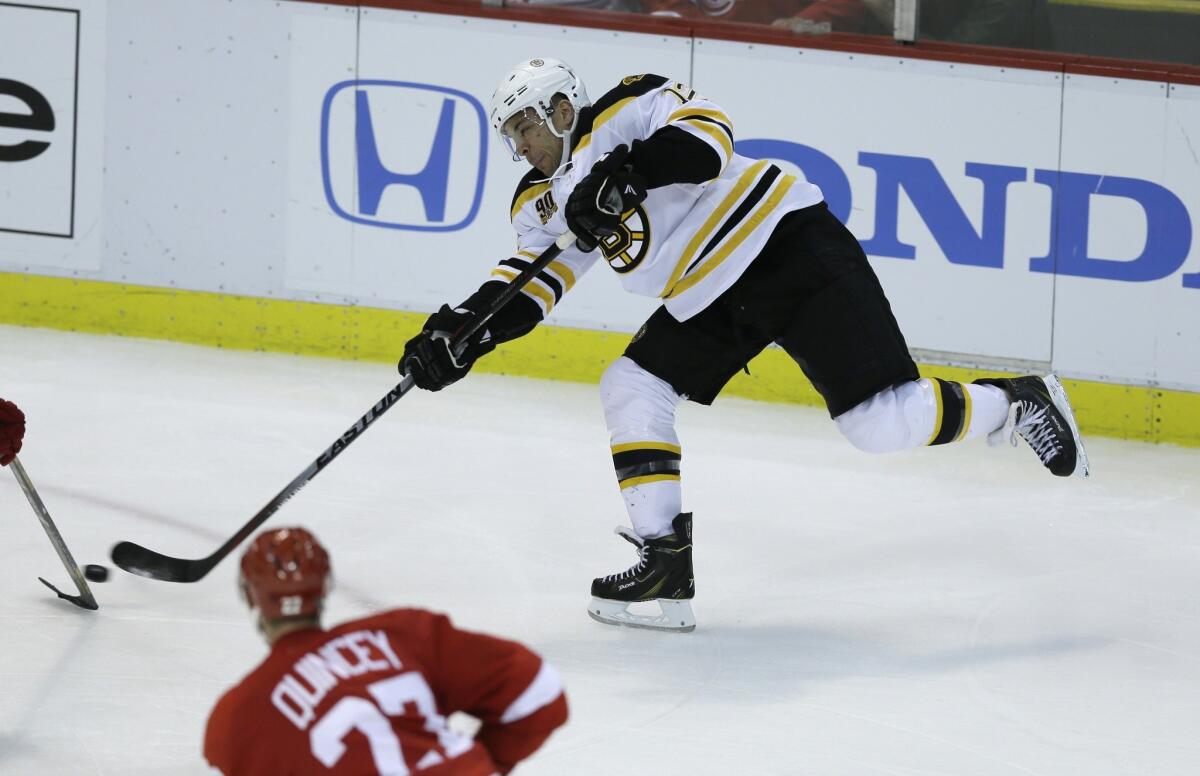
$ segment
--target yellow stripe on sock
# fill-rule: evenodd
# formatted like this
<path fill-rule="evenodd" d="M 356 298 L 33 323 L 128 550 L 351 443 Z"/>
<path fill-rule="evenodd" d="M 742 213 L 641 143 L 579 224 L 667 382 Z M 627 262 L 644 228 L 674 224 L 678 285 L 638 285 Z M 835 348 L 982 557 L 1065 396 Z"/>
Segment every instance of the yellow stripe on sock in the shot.
<path fill-rule="evenodd" d="M 610 447 L 613 455 L 634 450 L 657 450 L 681 454 L 681 446 L 664 442 L 646 441 L 641 442 L 625 443 Z"/>

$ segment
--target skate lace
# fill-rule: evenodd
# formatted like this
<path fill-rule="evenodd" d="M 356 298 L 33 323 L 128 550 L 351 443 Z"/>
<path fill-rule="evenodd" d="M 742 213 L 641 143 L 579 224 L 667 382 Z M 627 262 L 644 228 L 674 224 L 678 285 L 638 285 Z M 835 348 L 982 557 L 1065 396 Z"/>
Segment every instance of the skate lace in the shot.
<path fill-rule="evenodd" d="M 1038 455 L 1044 465 L 1063 450 L 1057 439 L 1052 425 L 1046 418 L 1046 407 L 1038 407 L 1029 401 L 1021 401 L 1014 404 L 1006 430 L 1010 423 L 1009 437 L 1012 445 L 1016 446 L 1016 436 L 1020 435 Z"/>
<path fill-rule="evenodd" d="M 637 563 L 622 572 L 605 576 L 602 581 L 606 582 L 624 580 L 641 572 L 649 561 L 649 546 L 639 537 L 628 529 L 622 526 L 617 526 L 615 532 L 636 546 L 639 552 L 639 559 Z"/>

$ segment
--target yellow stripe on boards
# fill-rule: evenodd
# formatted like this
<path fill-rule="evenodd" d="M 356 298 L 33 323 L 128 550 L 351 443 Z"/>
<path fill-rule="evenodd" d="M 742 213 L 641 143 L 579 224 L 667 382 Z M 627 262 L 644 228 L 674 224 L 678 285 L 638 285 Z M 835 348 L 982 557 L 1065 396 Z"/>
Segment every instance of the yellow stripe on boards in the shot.
<path fill-rule="evenodd" d="M 733 149 L 732 144 L 727 134 L 718 127 L 706 122 L 698 121 L 683 121 L 688 127 L 699 130 L 711 137 L 725 152 L 723 162 L 726 164 L 733 154 Z"/>
<path fill-rule="evenodd" d="M 697 269 L 674 286 L 668 298 L 684 292 L 701 281 L 718 266 L 745 241 L 748 236 L 759 227 L 764 220 L 774 211 L 796 180 L 793 175 L 784 177 L 770 197 L 749 217 L 739 227 L 720 249 L 712 255 Z"/>
<path fill-rule="evenodd" d="M 686 248 L 659 296 L 664 299 L 672 294 L 676 285 L 701 247 L 728 213 L 751 186 L 759 175 L 771 163 L 766 160 L 761 160 L 749 168 L 739 179 L 731 191 L 696 233 Z"/>
<path fill-rule="evenodd" d="M 381 382 L 392 380 L 404 342 L 418 332 L 429 313 L 262 298 L 15 273 L 0 273 L 0 324 L 154 339 L 233 349 L 285 353 L 378 363 Z M 1084 437 L 1099 436 L 1200 447 L 1200 392 L 1063 379 Z M 541 325 L 527 336 L 501 345 L 473 368 L 479 372 L 595 384 L 629 344 L 629 333 Z M 739 372 L 720 395 L 824 408 L 823 400 L 784 351 L 771 346 L 750 362 L 750 374 Z M 967 384 L 980 377 L 1005 376 L 999 370 L 921 365 L 923 375 Z M 968 453 L 986 455 L 988 450 Z"/>
<path fill-rule="evenodd" d="M 573 154 L 578 154 L 589 145 L 594 133 L 605 123 L 613 118 L 618 112 L 636 97 L 628 97 L 619 101 L 595 117 L 590 130 L 579 142 L 573 150 Z"/>
<path fill-rule="evenodd" d="M 939 434 L 943 420 L 944 409 L 940 381 L 936 378 L 928 377 L 927 379 L 932 386 L 936 405 L 936 416 L 932 433 L 925 445 L 930 446 Z"/>
<path fill-rule="evenodd" d="M 681 454 L 681 447 L 677 445 L 664 442 L 644 441 L 642 442 L 624 443 L 612 446 L 611 451 L 613 455 L 634 450 L 656 450 L 670 452 L 677 454 Z"/>
<path fill-rule="evenodd" d="M 964 398 L 964 403 L 962 427 L 960 431 L 953 441 L 959 441 L 965 439 L 969 429 L 972 415 L 972 401 L 970 393 L 966 384 L 961 385 Z"/>
<path fill-rule="evenodd" d="M 533 185 L 520 194 L 514 203 L 510 216 L 510 221 L 514 221 L 520 211 L 526 204 L 542 195 L 551 188 L 551 183 L 542 183 Z"/>
<path fill-rule="evenodd" d="M 666 481 L 680 481 L 681 478 L 679 474 L 654 474 L 640 477 L 636 477 L 620 481 L 619 486 L 621 490 L 655 482 Z"/>
<path fill-rule="evenodd" d="M 431 311 L 413 312 L 264 298 L 33 275 L 0 273 L 0 323 L 82 332 L 156 339 L 241 350 L 277 352 L 396 364 L 405 341 L 416 334 Z"/>

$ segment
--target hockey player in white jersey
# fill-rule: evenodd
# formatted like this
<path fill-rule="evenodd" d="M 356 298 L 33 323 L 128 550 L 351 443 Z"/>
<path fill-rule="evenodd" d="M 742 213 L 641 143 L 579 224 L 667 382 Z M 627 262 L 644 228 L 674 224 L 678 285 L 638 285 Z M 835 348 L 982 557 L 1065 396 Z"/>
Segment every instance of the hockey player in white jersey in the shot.
<path fill-rule="evenodd" d="M 1055 376 L 981 380 L 968 384 L 920 377 L 883 292 L 858 242 L 828 210 L 817 187 L 786 173 L 770 161 L 750 159 L 735 153 L 733 123 L 722 109 L 687 86 L 656 75 L 630 75 L 592 104 L 578 76 L 562 61 L 543 57 L 521 63 L 502 79 L 492 100 L 491 125 L 516 159 L 533 165 L 518 186 L 510 209 L 518 249 L 500 261 L 478 291 L 454 309 L 444 305 L 407 344 L 399 366 L 423 389 L 439 390 L 463 377 L 479 357 L 534 328 L 601 257 L 628 291 L 664 300 L 602 377 L 601 394 L 616 475 L 633 528 L 617 530 L 639 551 L 638 563 L 623 572 L 594 579 L 589 615 L 605 623 L 679 631 L 693 630 L 692 515 L 682 510 L 680 442 L 675 433 L 675 408 L 684 399 L 709 405 L 732 377 L 771 342 L 777 343 L 794 359 L 824 399 L 837 428 L 863 451 L 884 452 L 988 436 L 1013 441 L 1020 434 L 1054 475 L 1088 475 L 1087 461 L 1070 405 Z M 450 353 L 447 334 L 460 331 L 568 228 L 579 238 L 472 337 L 460 357 Z M 658 601 L 660 614 L 634 614 L 630 603 Z"/>

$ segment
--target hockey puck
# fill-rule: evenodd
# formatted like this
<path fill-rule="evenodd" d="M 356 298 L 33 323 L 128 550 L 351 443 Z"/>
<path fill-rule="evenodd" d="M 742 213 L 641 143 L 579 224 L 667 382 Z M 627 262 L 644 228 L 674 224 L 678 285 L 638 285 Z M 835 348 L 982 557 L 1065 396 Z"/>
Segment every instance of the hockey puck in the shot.
<path fill-rule="evenodd" d="M 108 568 L 102 565 L 94 564 L 89 564 L 84 567 L 84 576 L 90 581 L 99 583 L 106 582 L 109 577 L 109 572 Z"/>

